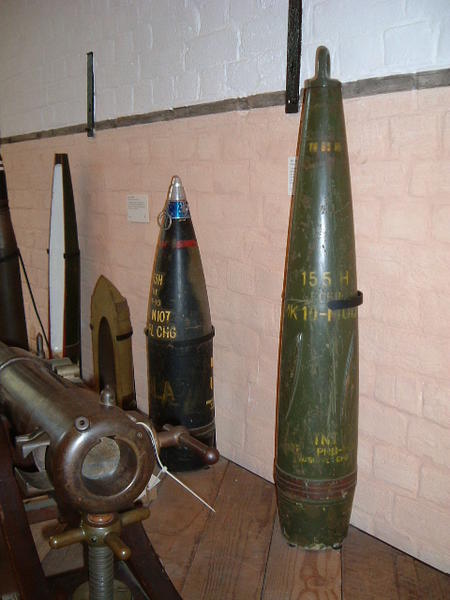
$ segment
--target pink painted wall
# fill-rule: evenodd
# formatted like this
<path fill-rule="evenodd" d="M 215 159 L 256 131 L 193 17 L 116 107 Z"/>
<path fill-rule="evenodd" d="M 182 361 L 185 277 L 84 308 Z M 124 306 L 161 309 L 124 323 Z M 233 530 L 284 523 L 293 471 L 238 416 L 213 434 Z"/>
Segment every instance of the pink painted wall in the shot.
<path fill-rule="evenodd" d="M 146 360 L 144 332 L 150 276 L 158 231 L 156 217 L 163 206 L 171 175 L 180 174 L 186 189 L 202 255 L 216 336 L 215 341 L 215 393 L 219 450 L 227 457 L 272 480 L 278 341 L 282 284 L 290 200 L 287 191 L 287 161 L 296 151 L 299 115 L 285 115 L 282 108 L 270 108 L 99 132 L 93 140 L 81 135 L 3 146 L 14 226 L 44 321 L 47 313 L 47 239 L 53 156 L 56 151 L 69 153 L 77 210 L 82 262 L 83 360 L 87 376 L 92 371 L 89 321 L 90 297 L 98 275 L 108 276 L 128 299 L 134 332 L 133 345 L 137 390 L 141 407 L 146 407 Z M 361 368 L 359 480 L 352 520 L 355 525 L 443 570 L 450 570 L 450 324 L 448 302 L 450 294 L 450 111 L 450 88 L 349 99 L 345 105 L 353 187 L 359 282 L 366 299 L 360 311 L 360 352 Z M 151 224 L 127 223 L 126 195 L 132 193 L 149 193 Z M 30 338 L 37 334 L 37 324 L 26 300 Z"/>

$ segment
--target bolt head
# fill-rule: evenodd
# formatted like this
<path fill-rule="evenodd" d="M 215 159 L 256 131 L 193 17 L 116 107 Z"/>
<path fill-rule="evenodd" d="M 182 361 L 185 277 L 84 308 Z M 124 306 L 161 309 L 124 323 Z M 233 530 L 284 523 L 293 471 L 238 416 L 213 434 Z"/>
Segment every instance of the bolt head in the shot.
<path fill-rule="evenodd" d="M 74 425 L 77 430 L 81 432 L 85 431 L 90 428 L 90 424 L 89 419 L 83 416 L 80 416 L 75 419 Z"/>
<path fill-rule="evenodd" d="M 108 407 L 115 406 L 116 404 L 116 397 L 114 389 L 109 385 L 106 385 L 104 389 L 101 391 L 100 396 L 100 403 Z"/>

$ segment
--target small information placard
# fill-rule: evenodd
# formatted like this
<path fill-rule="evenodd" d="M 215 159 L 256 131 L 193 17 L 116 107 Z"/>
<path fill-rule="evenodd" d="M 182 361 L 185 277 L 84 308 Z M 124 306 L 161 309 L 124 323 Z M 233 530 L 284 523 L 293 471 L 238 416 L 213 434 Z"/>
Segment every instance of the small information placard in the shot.
<path fill-rule="evenodd" d="M 295 176 L 297 161 L 297 157 L 293 156 L 295 157 L 288 157 L 288 194 L 290 197 L 293 193 L 293 188 Z"/>
<path fill-rule="evenodd" d="M 148 223 L 149 221 L 148 194 L 132 194 L 127 196 L 128 222 Z"/>

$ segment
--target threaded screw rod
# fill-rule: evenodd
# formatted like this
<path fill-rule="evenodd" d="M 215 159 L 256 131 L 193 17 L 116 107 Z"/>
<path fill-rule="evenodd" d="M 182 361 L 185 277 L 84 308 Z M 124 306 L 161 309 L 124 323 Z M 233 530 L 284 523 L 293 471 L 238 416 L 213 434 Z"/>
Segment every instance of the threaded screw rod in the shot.
<path fill-rule="evenodd" d="M 114 558 L 112 550 L 106 546 L 92 546 L 90 545 L 88 549 L 89 579 L 89 600 L 113 600 L 114 596 Z"/>

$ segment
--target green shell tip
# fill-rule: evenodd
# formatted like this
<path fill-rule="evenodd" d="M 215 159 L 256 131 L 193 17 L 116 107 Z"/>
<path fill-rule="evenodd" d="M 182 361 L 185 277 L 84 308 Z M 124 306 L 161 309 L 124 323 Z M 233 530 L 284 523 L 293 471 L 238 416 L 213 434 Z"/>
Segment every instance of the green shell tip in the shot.
<path fill-rule="evenodd" d="M 324 46 L 320 46 L 317 50 L 316 55 L 316 71 L 315 75 L 317 80 L 322 81 L 326 81 L 330 79 L 330 54 L 328 49 Z"/>

